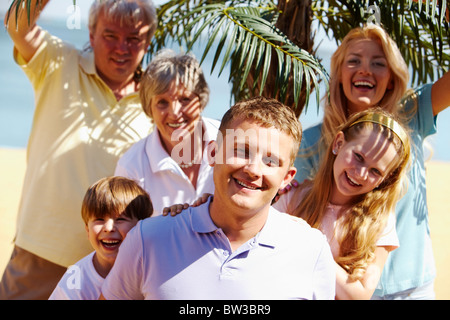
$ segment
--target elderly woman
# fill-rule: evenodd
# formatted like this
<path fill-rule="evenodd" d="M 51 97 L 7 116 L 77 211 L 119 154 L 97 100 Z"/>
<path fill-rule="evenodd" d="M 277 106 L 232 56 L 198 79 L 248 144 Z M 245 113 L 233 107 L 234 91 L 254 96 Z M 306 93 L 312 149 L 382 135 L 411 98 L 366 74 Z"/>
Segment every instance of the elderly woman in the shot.
<path fill-rule="evenodd" d="M 212 169 L 209 165 L 206 149 L 209 142 L 216 139 L 219 125 L 219 121 L 202 117 L 201 113 L 209 100 L 209 89 L 202 71 L 198 62 L 193 56 L 184 54 L 176 55 L 172 50 L 164 50 L 154 57 L 144 74 L 141 82 L 140 95 L 144 111 L 153 121 L 156 129 L 147 137 L 133 145 L 119 160 L 116 168 L 115 175 L 123 176 L 136 180 L 150 195 L 154 209 L 154 216 L 161 214 L 164 207 L 179 203 L 191 203 L 204 193 L 211 193 L 215 190 L 212 175 Z"/>

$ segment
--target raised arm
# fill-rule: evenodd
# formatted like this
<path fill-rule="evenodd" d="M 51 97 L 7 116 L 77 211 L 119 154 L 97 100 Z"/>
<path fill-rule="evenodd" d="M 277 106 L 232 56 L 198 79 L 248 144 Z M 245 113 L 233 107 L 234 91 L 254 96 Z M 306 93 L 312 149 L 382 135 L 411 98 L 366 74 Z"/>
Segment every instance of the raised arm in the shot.
<path fill-rule="evenodd" d="M 6 13 L 5 20 L 6 27 L 9 34 L 14 43 L 15 47 L 27 62 L 32 58 L 42 42 L 41 30 L 40 27 L 35 24 L 41 12 L 49 0 L 35 0 L 31 1 L 30 12 L 30 19 L 28 16 L 27 8 L 24 1 L 18 1 L 16 0 L 12 6 L 9 12 Z M 21 2 L 22 4 L 18 11 L 17 18 L 16 15 L 16 6 Z"/>
<path fill-rule="evenodd" d="M 447 71 L 442 77 L 433 84 L 432 88 L 431 95 L 433 114 L 436 115 L 440 112 L 447 108 L 450 104 L 450 71 Z"/>

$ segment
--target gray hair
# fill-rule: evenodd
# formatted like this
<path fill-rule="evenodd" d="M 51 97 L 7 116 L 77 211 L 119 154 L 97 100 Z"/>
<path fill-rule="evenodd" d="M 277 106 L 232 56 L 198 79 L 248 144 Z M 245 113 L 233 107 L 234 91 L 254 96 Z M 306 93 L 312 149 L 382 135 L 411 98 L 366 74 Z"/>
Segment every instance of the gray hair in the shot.
<path fill-rule="evenodd" d="M 139 92 L 144 112 L 152 119 L 151 106 L 152 98 L 158 95 L 162 94 L 170 89 L 170 85 L 175 81 L 176 86 L 182 84 L 188 90 L 198 95 L 200 102 L 200 112 L 204 109 L 208 102 L 209 98 L 209 88 L 204 76 L 203 72 L 197 59 L 192 54 L 176 54 L 173 50 L 167 49 L 163 49 L 157 53 L 149 64 L 141 80 Z"/>
<path fill-rule="evenodd" d="M 88 26 L 90 32 L 94 32 L 97 24 L 99 13 L 104 12 L 105 16 L 114 21 L 118 21 L 120 25 L 134 25 L 141 20 L 145 21 L 150 27 L 147 40 L 150 41 L 155 33 L 157 25 L 157 20 L 156 9 L 152 1 L 153 0 L 95 0 L 90 7 Z"/>

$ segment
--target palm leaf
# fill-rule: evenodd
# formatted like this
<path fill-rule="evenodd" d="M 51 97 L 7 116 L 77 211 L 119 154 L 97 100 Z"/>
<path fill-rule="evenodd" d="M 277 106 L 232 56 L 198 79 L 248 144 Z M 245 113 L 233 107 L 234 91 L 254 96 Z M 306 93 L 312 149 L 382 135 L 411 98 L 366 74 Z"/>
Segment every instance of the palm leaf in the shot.
<path fill-rule="evenodd" d="M 185 22 L 183 32 L 178 35 L 178 39 L 185 39 L 188 49 L 192 48 L 193 44 L 206 37 L 208 40 L 202 58 L 202 62 L 212 47 L 216 49 L 213 61 L 213 69 L 222 56 L 221 73 L 227 65 L 231 65 L 230 79 L 234 85 L 232 90 L 235 100 L 262 93 L 267 82 L 269 70 L 277 67 L 275 86 L 271 95 L 281 101 L 285 101 L 288 85 L 293 77 L 297 78 L 307 75 L 307 81 L 300 81 L 294 85 L 294 109 L 303 107 L 298 105 L 302 85 L 306 84 L 307 96 L 309 96 L 311 88 L 310 83 L 318 83 L 318 78 L 327 79 L 327 74 L 320 62 L 313 56 L 293 43 L 279 30 L 274 25 L 271 19 L 276 13 L 273 7 L 263 8 L 251 6 L 242 6 L 230 7 L 222 3 L 213 3 L 192 9 L 183 16 L 179 16 L 174 23 L 179 25 L 181 21 Z M 248 81 L 251 75 L 252 81 Z"/>

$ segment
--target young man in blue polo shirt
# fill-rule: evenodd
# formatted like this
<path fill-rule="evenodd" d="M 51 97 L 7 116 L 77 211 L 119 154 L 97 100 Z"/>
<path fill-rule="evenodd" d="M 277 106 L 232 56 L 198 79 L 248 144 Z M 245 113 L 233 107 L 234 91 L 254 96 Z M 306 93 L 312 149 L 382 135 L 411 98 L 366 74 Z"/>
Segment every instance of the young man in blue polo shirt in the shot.
<path fill-rule="evenodd" d="M 102 288 L 102 298 L 111 299 L 334 299 L 335 289 L 335 271 L 334 262 L 327 242 L 321 233 L 301 220 L 277 211 L 271 207 L 271 202 L 278 190 L 288 184 L 297 172 L 293 164 L 301 138 L 301 126 L 291 109 L 276 101 L 258 97 L 236 104 L 223 117 L 217 141 L 210 144 L 210 162 L 214 169 L 215 192 L 208 202 L 195 208 L 191 207 L 175 217 L 157 217 L 144 220 L 128 233 L 115 263 Z"/>

